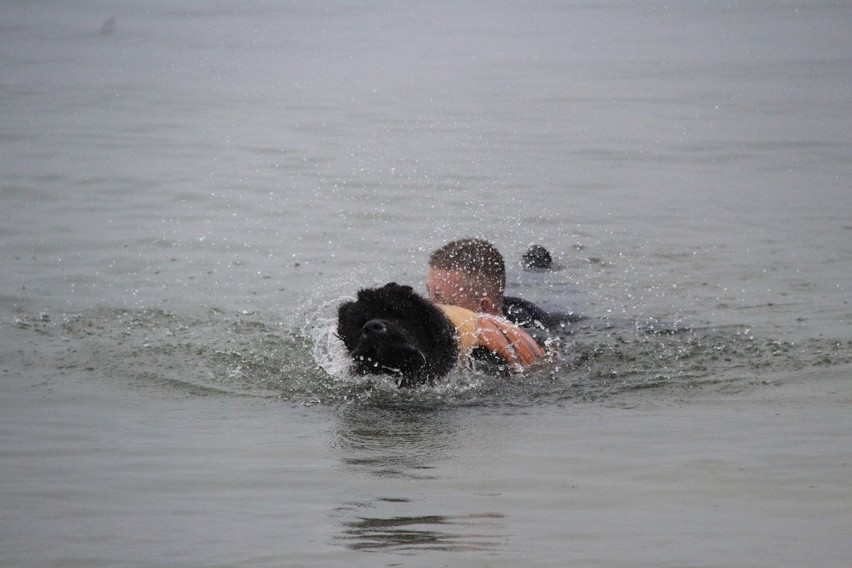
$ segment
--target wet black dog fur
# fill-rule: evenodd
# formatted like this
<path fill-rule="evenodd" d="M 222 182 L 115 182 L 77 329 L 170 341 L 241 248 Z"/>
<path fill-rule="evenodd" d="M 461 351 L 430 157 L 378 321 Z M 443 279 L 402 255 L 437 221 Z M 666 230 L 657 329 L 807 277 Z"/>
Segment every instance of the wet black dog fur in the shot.
<path fill-rule="evenodd" d="M 359 374 L 387 374 L 395 377 L 399 387 L 409 387 L 432 382 L 447 375 L 457 364 L 459 350 L 454 326 L 439 308 L 418 294 L 411 287 L 391 282 L 379 288 L 366 288 L 358 291 L 356 301 L 345 302 L 339 306 L 337 332 L 353 360 L 353 371 Z"/>

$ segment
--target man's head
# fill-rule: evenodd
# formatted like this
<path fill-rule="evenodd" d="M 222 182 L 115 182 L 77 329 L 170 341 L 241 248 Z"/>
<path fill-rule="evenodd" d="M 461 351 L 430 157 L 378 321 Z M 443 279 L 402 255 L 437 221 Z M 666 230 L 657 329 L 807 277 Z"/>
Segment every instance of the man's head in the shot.
<path fill-rule="evenodd" d="M 504 258 L 491 243 L 481 239 L 461 239 L 449 243 L 431 253 L 427 274 L 427 289 L 431 300 L 436 303 L 456 305 L 477 312 L 501 315 L 506 276 Z"/>

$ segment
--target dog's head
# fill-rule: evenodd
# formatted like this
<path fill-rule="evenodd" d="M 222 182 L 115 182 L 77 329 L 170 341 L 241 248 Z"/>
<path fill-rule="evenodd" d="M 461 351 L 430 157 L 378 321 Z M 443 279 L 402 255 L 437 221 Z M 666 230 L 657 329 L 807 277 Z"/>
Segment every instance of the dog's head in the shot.
<path fill-rule="evenodd" d="M 358 292 L 356 301 L 345 302 L 339 306 L 337 332 L 352 357 L 354 371 L 361 374 L 388 374 L 396 376 L 399 386 L 411 386 L 424 383 L 443 377 L 456 365 L 458 353 L 455 327 L 439 309 L 427 300 L 415 293 L 411 287 L 390 283 L 378 288 L 363 289 Z"/>

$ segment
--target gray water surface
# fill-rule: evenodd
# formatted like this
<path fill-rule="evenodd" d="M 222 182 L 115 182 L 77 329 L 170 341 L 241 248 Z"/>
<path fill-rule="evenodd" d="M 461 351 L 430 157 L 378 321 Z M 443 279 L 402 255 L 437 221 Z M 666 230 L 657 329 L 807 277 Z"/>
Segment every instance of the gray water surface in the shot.
<path fill-rule="evenodd" d="M 239 3 L 146 2 L 129 5 L 90 1 L 67 3 L 4 2 L 0 15 L 0 552 L 1 566 L 847 566 L 852 553 L 852 307 L 852 135 L 852 8 L 838 2 L 668 3 Z M 422 291 L 428 253 L 450 239 L 476 235 L 494 241 L 509 261 L 509 293 L 587 318 L 562 330 L 554 344 L 559 360 L 510 379 L 461 370 L 434 386 L 410 391 L 352 377 L 334 327 L 335 307 L 362 287 L 398 280 Z M 558 266 L 550 272 L 526 272 L 518 261 L 531 242 L 548 246 Z"/>

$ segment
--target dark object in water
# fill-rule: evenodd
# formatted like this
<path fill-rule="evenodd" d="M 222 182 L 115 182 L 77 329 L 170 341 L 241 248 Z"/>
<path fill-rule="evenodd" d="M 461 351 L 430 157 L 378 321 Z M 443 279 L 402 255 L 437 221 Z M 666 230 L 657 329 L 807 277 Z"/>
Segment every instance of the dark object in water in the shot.
<path fill-rule="evenodd" d="M 99 30 L 100 35 L 108 35 L 113 33 L 116 29 L 116 17 L 110 17 L 104 21 L 101 26 Z"/>
<path fill-rule="evenodd" d="M 540 245 L 531 245 L 523 255 L 523 264 L 525 268 L 546 269 L 551 268 L 553 263 L 552 257 L 547 249 Z"/>
<path fill-rule="evenodd" d="M 363 289 L 358 292 L 356 301 L 345 302 L 339 306 L 337 332 L 352 357 L 355 371 L 360 374 L 388 374 L 396 376 L 398 385 L 408 387 L 431 382 L 444 376 L 452 370 L 457 363 L 459 351 L 455 327 L 439 308 L 414 292 L 410 286 L 389 283 L 379 288 Z"/>
<path fill-rule="evenodd" d="M 490 314 L 476 313 L 457 306 L 435 305 L 419 295 L 409 286 L 390 283 L 382 287 L 360 290 L 355 301 L 345 302 L 338 307 L 338 321 L 337 332 L 353 361 L 353 370 L 360 374 L 384 374 L 394 376 L 398 386 L 409 387 L 432 382 L 443 377 L 462 359 L 481 360 L 483 352 L 492 355 L 484 361 L 496 361 L 508 371 L 522 368 L 545 358 L 548 354 L 527 332 L 503 318 Z"/>

